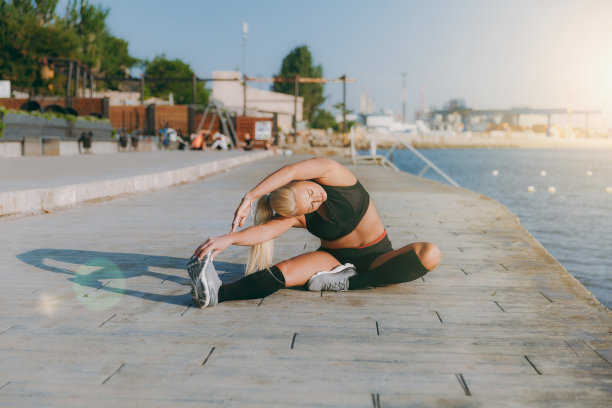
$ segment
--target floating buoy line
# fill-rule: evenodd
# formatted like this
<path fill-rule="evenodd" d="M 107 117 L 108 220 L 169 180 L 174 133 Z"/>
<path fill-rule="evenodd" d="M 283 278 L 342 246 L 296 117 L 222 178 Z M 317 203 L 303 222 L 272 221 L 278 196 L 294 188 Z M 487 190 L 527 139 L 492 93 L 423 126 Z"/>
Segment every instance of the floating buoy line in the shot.
<path fill-rule="evenodd" d="M 532 193 L 536 191 L 536 187 L 532 185 L 528 185 L 530 186 L 527 186 L 527 192 Z M 556 193 L 557 190 L 555 186 L 548 186 L 547 191 L 550 193 Z M 612 194 L 612 186 L 609 186 L 605 187 L 605 192 L 611 194 Z M 491 173 L 494 177 L 499 175 L 499 171 L 497 169 L 493 169 Z M 543 177 L 547 175 L 547 174 L 546 170 L 541 170 L 539 174 Z M 593 174 L 592 170 L 587 170 L 586 172 L 586 176 L 592 176 Z"/>

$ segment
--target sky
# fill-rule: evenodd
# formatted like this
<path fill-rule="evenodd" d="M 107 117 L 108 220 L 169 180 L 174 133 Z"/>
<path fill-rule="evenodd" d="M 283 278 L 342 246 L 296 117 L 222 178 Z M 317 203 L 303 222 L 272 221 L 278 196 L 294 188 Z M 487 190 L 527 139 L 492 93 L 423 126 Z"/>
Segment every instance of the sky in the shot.
<path fill-rule="evenodd" d="M 241 31 L 243 21 L 248 23 L 245 72 L 250 76 L 270 77 L 279 72 L 282 59 L 296 46 L 308 45 L 315 63 L 322 65 L 324 77 L 338 77 L 344 74 L 358 81 L 347 86 L 347 107 L 359 112 L 361 94 L 366 93 L 373 101 L 376 109 L 392 109 L 396 114 L 402 110 L 402 73 L 406 73 L 407 118 L 421 105 L 421 88 L 427 106 L 441 107 L 452 98 L 463 98 L 470 107 L 480 109 L 505 108 L 524 106 L 538 108 L 603 109 L 612 127 L 612 0 L 429 0 L 417 1 L 385 0 L 371 1 L 315 0 L 305 1 L 173 0 L 100 0 L 96 3 L 111 8 L 107 23 L 113 34 L 128 41 L 131 54 L 138 58 L 151 59 L 161 54 L 188 62 L 199 77 L 210 77 L 212 70 L 232 70 L 242 67 Z M 327 108 L 342 100 L 341 84 L 330 84 L 325 87 Z M 65 9 L 66 0 L 60 0 L 58 11 Z"/>

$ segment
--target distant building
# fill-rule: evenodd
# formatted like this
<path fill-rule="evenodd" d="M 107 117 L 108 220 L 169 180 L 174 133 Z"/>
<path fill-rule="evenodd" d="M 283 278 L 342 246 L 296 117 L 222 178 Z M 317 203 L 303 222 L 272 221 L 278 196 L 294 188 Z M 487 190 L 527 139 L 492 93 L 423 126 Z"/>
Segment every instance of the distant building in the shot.
<path fill-rule="evenodd" d="M 278 113 L 278 126 L 284 131 L 292 130 L 293 118 L 295 111 L 295 103 L 294 96 L 282 93 L 259 89 L 248 86 L 246 88 L 246 101 L 247 115 L 252 116 L 265 116 L 269 117 L 272 113 Z M 212 81 L 212 98 L 219 100 L 224 104 L 227 109 L 238 112 L 242 114 L 245 100 L 244 95 L 244 89 L 241 82 L 241 73 L 237 71 L 213 71 L 212 75 L 214 79 L 236 79 L 233 81 Z M 303 121 L 303 97 L 297 97 L 297 122 Z"/>
<path fill-rule="evenodd" d="M 576 133 L 570 128 L 575 127 L 581 128 L 581 137 L 589 137 L 591 130 L 589 122 L 594 115 L 598 124 L 602 122 L 602 111 L 596 110 L 582 110 L 529 108 L 524 106 L 507 109 L 475 109 L 468 107 L 463 99 L 458 98 L 452 100 L 441 109 L 432 109 L 428 112 L 420 111 L 416 113 L 416 117 L 425 120 L 430 129 L 436 131 L 465 131 L 480 132 L 493 130 L 514 131 L 529 130 L 538 133 L 543 133 L 549 136 L 554 136 L 553 125 L 558 126 L 559 124 L 566 128 L 566 137 L 571 137 Z"/>
<path fill-rule="evenodd" d="M 93 91 L 93 98 L 109 98 L 109 104 L 113 106 L 120 106 L 125 105 L 132 106 L 141 105 L 140 92 L 119 91 L 113 90 L 103 90 L 101 91 Z"/>
<path fill-rule="evenodd" d="M 396 121 L 392 111 L 386 111 L 381 114 L 370 114 L 365 117 L 365 123 L 366 127 L 370 129 L 383 131 L 394 132 L 407 133 L 411 132 L 416 131 L 417 128 L 415 124 L 407 123 L 403 123 L 400 121 Z"/>

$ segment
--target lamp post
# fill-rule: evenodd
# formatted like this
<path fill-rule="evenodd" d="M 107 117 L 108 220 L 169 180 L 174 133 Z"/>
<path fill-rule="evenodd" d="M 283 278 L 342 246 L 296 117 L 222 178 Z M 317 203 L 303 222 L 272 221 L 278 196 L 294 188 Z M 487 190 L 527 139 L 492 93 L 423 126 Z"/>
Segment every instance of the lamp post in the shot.
<path fill-rule="evenodd" d="M 246 44 L 248 29 L 248 24 L 247 22 L 243 22 L 242 27 L 242 38 L 241 42 L 242 48 L 242 71 L 243 75 L 245 74 L 246 70 Z"/>
<path fill-rule="evenodd" d="M 407 73 L 403 72 L 401 73 L 402 79 L 402 123 L 406 123 L 406 74 Z"/>
<path fill-rule="evenodd" d="M 242 37 L 241 41 L 242 49 L 242 59 L 241 63 L 242 67 L 241 66 L 243 78 L 242 84 L 243 86 L 243 116 L 246 116 L 246 111 L 247 107 L 246 98 L 247 97 L 246 92 L 247 91 L 246 86 L 247 86 L 246 79 L 246 43 L 248 30 L 248 26 L 247 22 L 243 22 L 242 27 Z"/>

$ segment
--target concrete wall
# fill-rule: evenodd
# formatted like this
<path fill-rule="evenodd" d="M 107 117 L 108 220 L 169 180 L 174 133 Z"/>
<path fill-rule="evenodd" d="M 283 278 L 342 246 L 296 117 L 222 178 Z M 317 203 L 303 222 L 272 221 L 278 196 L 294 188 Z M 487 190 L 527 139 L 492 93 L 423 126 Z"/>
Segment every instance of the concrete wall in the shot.
<path fill-rule="evenodd" d="M 87 153 L 94 154 L 102 154 L 117 153 L 121 151 L 135 151 L 131 147 L 121 150 L 117 141 L 112 140 L 110 141 L 93 141 L 92 146 Z M 0 158 L 22 157 L 23 153 L 23 143 L 18 141 L 0 142 Z M 77 141 L 59 141 L 59 156 L 83 154 L 85 152 L 83 148 L 79 151 L 79 145 Z M 154 140 L 146 138 L 140 141 L 136 150 L 142 152 L 155 151 L 159 150 L 157 144 Z"/>
<path fill-rule="evenodd" d="M 89 149 L 89 153 L 95 154 L 118 153 L 118 143 L 114 141 L 94 141 L 91 148 Z M 79 151 L 79 143 L 75 141 L 60 141 L 59 152 L 59 156 L 68 155 L 73 155 L 80 154 L 84 150 Z"/>
<path fill-rule="evenodd" d="M 104 122 L 95 122 L 79 120 L 73 123 L 61 118 L 54 118 L 48 119 L 41 116 L 35 116 L 22 114 L 8 113 L 2 119 L 4 123 L 5 127 L 1 141 L 22 141 L 24 137 L 56 137 L 62 140 L 77 140 L 83 132 L 92 132 L 94 140 L 107 140 L 111 139 L 112 127 L 110 123 Z"/>
<path fill-rule="evenodd" d="M 0 142 L 0 158 L 18 157 L 22 157 L 22 143 L 17 141 L 13 142 Z"/>

